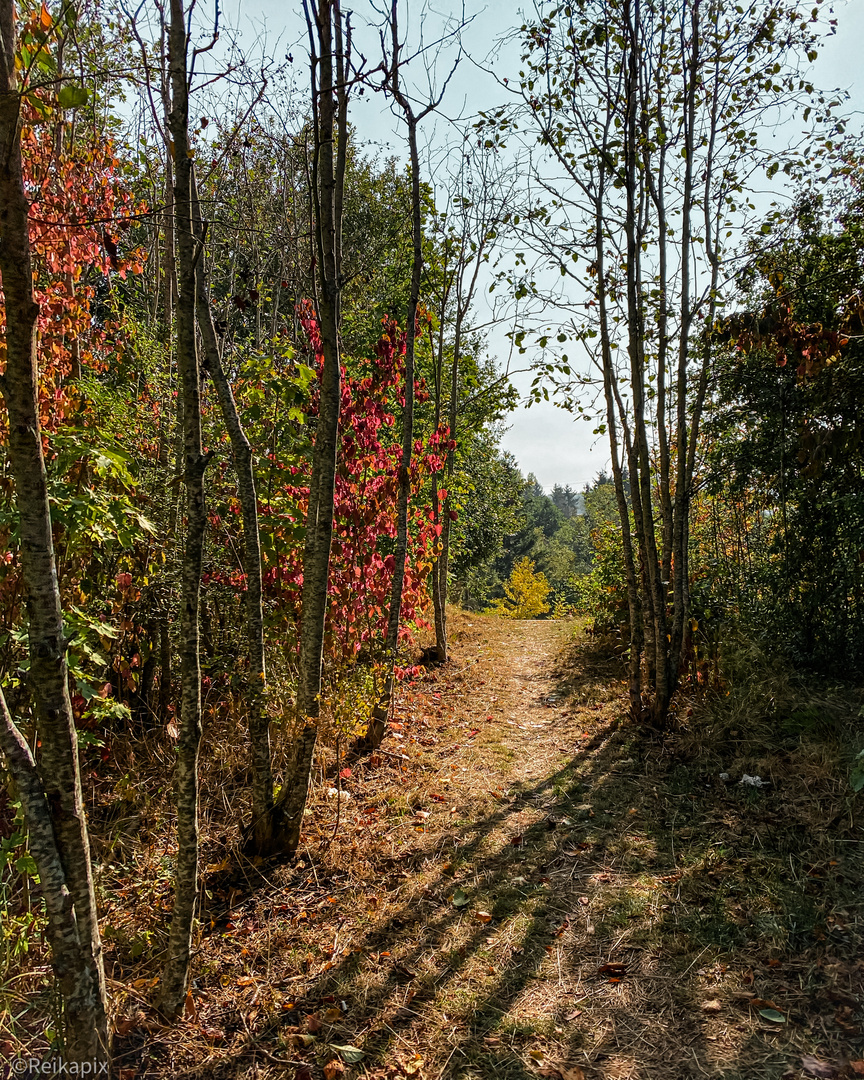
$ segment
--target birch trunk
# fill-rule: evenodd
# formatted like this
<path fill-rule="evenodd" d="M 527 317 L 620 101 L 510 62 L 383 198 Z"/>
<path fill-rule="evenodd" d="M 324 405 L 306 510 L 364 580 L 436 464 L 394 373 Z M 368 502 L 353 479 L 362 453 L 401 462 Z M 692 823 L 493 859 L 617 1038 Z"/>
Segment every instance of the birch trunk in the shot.
<path fill-rule="evenodd" d="M 39 863 L 48 914 L 52 957 L 64 1002 L 66 1060 L 108 1062 L 110 1053 L 103 963 L 79 770 L 77 739 L 68 688 L 66 647 L 55 560 L 39 416 L 36 329 L 38 310 L 33 294 L 27 199 L 25 194 L 20 141 L 20 90 L 15 65 L 17 34 L 12 0 L 0 0 L 0 265 L 6 321 L 5 339 L 6 363 L 0 385 L 9 420 L 8 453 L 16 488 L 22 574 L 26 592 L 30 662 L 29 682 L 42 746 L 38 772 L 2 701 L 2 742 L 24 803 L 34 856 Z"/>
<path fill-rule="evenodd" d="M 190 975 L 192 938 L 198 881 L 198 759 L 201 734 L 201 680 L 199 646 L 200 586 L 206 518 L 204 475 L 208 458 L 203 454 L 200 406 L 200 378 L 195 329 L 195 266 L 197 256 L 192 214 L 192 162 L 189 155 L 188 120 L 187 37 L 183 0 L 170 0 L 169 69 L 171 90 L 170 131 L 174 149 L 174 200 L 178 263 L 178 293 L 176 305 L 176 354 L 182 394 L 182 442 L 187 524 L 182 569 L 180 627 L 180 723 L 175 780 L 178 845 L 175 873 L 175 893 L 168 947 L 158 1005 L 168 1017 L 177 1018 L 185 1003 Z"/>

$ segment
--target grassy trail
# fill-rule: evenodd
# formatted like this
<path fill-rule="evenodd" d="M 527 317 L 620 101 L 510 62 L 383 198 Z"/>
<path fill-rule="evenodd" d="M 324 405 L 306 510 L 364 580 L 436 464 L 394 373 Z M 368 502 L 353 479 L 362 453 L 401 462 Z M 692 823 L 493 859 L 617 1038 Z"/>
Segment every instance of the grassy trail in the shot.
<path fill-rule="evenodd" d="M 864 971 L 860 934 L 862 846 L 844 795 L 790 759 L 740 755 L 746 735 L 715 731 L 708 742 L 682 720 L 664 737 L 647 738 L 619 719 L 626 703 L 620 665 L 587 641 L 572 643 L 570 624 L 459 616 L 453 661 L 402 690 L 384 752 L 352 766 L 339 797 L 325 775 L 313 795 L 303 863 L 275 870 L 245 867 L 245 879 L 213 881 L 192 1012 L 181 1030 L 162 1029 L 128 997 L 120 1051 L 138 1076 L 212 1077 L 370 1078 L 632 1080 L 710 1077 L 725 1080 L 864 1075 L 859 1003 Z M 742 761 L 762 769 L 762 790 L 719 777 Z"/>

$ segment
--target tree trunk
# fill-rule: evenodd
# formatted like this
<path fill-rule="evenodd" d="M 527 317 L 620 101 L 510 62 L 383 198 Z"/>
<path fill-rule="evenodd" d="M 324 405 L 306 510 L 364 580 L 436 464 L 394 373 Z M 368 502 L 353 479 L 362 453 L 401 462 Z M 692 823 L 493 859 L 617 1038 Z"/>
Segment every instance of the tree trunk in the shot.
<path fill-rule="evenodd" d="M 262 586 L 262 565 L 253 452 L 240 418 L 230 383 L 223 369 L 202 258 L 196 268 L 196 298 L 198 322 L 204 353 L 204 364 L 216 389 L 224 423 L 230 438 L 236 471 L 244 534 L 244 568 L 246 575 L 246 628 L 248 659 L 246 689 L 247 719 L 250 737 L 252 780 L 252 821 L 250 827 L 251 851 L 262 855 L 271 847 L 273 831 L 273 790 L 269 722 L 266 709 L 265 687 L 266 682 Z M 196 189 L 194 195 L 196 216 L 200 213 Z M 203 244 L 203 223 L 199 222 L 198 232 Z"/>
<path fill-rule="evenodd" d="M 200 378 L 195 329 L 195 268 L 197 257 L 192 215 L 192 163 L 189 155 L 188 124 L 187 39 L 183 0 L 170 0 L 169 65 L 172 98 L 169 120 L 174 149 L 174 199 L 178 255 L 178 294 L 176 308 L 176 353 L 183 398 L 182 431 L 187 523 L 182 571 L 180 628 L 181 632 L 180 665 L 181 671 L 180 724 L 175 782 L 177 809 L 178 848 L 175 873 L 175 893 L 167 956 L 159 998 L 159 1007 L 168 1017 L 176 1018 L 183 1009 L 189 984 L 194 913 L 198 881 L 198 758 L 201 734 L 201 680 L 199 646 L 199 603 L 206 516 L 204 476 L 208 458 L 203 455 L 200 406 Z"/>
<path fill-rule="evenodd" d="M 390 20 L 392 39 L 392 60 L 387 83 L 391 94 L 400 107 L 407 125 L 412 178 L 412 274 L 407 312 L 402 444 L 397 501 L 397 531 L 388 621 L 385 639 L 385 654 L 387 669 L 384 688 L 370 718 L 365 739 L 366 746 L 372 750 L 380 745 L 385 732 L 395 684 L 395 660 L 397 648 L 408 541 L 408 513 L 411 484 L 411 471 L 414 431 L 414 370 L 417 310 L 423 261 L 419 161 L 417 142 L 418 119 L 399 86 L 399 50 L 397 16 L 397 0 L 392 0 Z"/>
<path fill-rule="evenodd" d="M 24 186 L 20 140 L 20 90 L 15 66 L 17 34 L 12 0 L 0 0 L 0 267 L 5 308 L 6 367 L 0 385 L 9 420 L 8 453 L 16 486 L 22 574 L 26 590 L 30 662 L 29 683 L 35 706 L 42 749 L 37 775 L 32 757 L 2 702 L 2 741 L 22 797 L 48 909 L 52 956 L 64 1001 L 65 1023 L 66 1060 L 108 1062 L 110 1053 L 103 963 L 78 762 L 77 739 L 68 689 L 66 646 L 56 569 L 39 417 L 36 330 L 38 309 L 33 296 L 27 201 Z"/>
<path fill-rule="evenodd" d="M 311 9 L 304 3 L 310 40 L 315 147 L 313 191 L 319 284 L 318 316 L 323 356 L 323 364 L 304 547 L 302 605 L 297 702 L 298 734 L 292 762 L 273 812 L 273 825 L 268 851 L 293 856 L 299 843 L 317 737 L 322 679 L 323 648 L 333 521 L 341 388 L 339 324 L 341 287 L 341 225 L 347 141 L 347 80 L 350 34 L 344 44 L 339 0 L 322 0 Z"/>
<path fill-rule="evenodd" d="M 447 661 L 447 624 L 446 607 L 448 591 L 452 496 L 452 486 L 455 467 L 455 447 L 457 430 L 459 399 L 459 368 L 463 312 L 462 297 L 457 297 L 458 306 L 454 338 L 453 355 L 450 374 L 450 394 L 448 424 L 448 447 L 445 469 L 447 497 L 444 502 L 442 513 L 441 551 L 437 560 L 438 584 L 440 591 L 441 619 L 441 635 L 437 642 L 439 662 Z"/>

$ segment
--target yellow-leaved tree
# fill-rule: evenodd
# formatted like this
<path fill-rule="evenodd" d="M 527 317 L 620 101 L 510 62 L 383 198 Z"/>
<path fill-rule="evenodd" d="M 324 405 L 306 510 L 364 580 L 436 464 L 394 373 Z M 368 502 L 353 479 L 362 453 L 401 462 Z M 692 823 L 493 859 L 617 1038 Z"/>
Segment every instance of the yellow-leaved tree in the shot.
<path fill-rule="evenodd" d="M 533 562 L 525 556 L 515 564 L 508 580 L 504 585 L 505 597 L 496 599 L 489 610 L 490 614 L 497 614 L 516 619 L 528 619 L 547 614 L 550 608 L 547 598 L 551 590 L 551 586 L 544 574 L 535 572 Z"/>

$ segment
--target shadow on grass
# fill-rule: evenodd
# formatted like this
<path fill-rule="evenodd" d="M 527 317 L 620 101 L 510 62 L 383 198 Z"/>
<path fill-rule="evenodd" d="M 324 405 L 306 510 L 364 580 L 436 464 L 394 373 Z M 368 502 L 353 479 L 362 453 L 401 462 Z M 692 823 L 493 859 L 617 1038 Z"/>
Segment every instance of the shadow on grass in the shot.
<path fill-rule="evenodd" d="M 353 950 L 311 977 L 289 1014 L 248 1022 L 240 1009 L 206 1017 L 208 1023 L 245 1036 L 193 1071 L 172 1067 L 170 1042 L 151 1039 L 149 1062 L 136 1075 L 221 1078 L 279 1075 L 308 1066 L 317 1078 L 321 1066 L 340 1055 L 332 1046 L 357 1046 L 363 1062 L 346 1067 L 372 1077 L 404 1076 L 415 1051 L 430 1047 L 436 1061 L 415 1074 L 431 1080 L 529 1080 L 545 1069 L 580 1067 L 588 1079 L 713 1077 L 717 1080 L 781 1080 L 806 1052 L 852 1056 L 864 1046 L 853 1032 L 857 999 L 854 984 L 836 991 L 846 994 L 850 1030 L 828 1031 L 830 989 L 846 979 L 831 968 L 861 954 L 851 917 L 864 871 L 850 856 L 845 884 L 832 880 L 827 837 L 802 835 L 792 811 L 772 794 L 726 786 L 696 760 L 678 755 L 673 741 L 650 740 L 628 724 L 611 721 L 578 743 L 565 762 L 531 785 L 512 785 L 511 799 L 462 827 L 450 864 L 435 869 L 423 893 L 393 904 L 387 919 L 354 936 Z M 609 679 L 617 664 L 598 655 L 578 673 L 560 669 L 554 698 L 573 702 Z M 345 1001 L 345 1016 L 323 1027 L 310 1048 L 285 1049 L 284 1027 Z M 750 1016 L 747 994 L 772 1001 L 784 1022 Z M 141 1058 L 143 1036 L 134 1033 L 118 1043 L 119 1064 Z M 483 883 L 457 896 L 453 871 L 474 866 Z M 390 859 L 390 866 L 409 871 L 434 855 L 416 850 Z M 518 819 L 527 805 L 543 813 L 526 829 Z M 842 903 L 848 908 L 846 923 L 831 913 Z"/>

